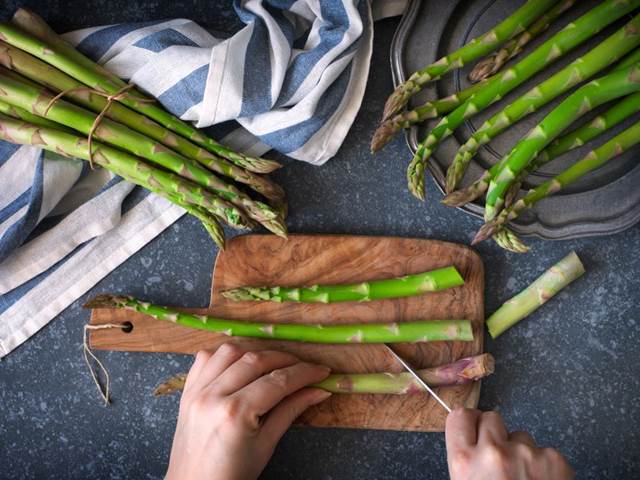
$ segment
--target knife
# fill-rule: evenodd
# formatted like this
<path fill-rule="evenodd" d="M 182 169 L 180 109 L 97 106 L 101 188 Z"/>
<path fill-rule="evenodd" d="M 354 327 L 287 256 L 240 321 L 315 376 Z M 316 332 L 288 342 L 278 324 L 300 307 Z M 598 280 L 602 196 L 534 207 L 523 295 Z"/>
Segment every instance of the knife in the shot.
<path fill-rule="evenodd" d="M 448 413 L 451 413 L 451 409 L 427 384 L 407 362 L 398 354 L 395 351 L 389 344 L 385 344 L 385 345 L 389 351 L 395 358 L 415 379 Z"/>

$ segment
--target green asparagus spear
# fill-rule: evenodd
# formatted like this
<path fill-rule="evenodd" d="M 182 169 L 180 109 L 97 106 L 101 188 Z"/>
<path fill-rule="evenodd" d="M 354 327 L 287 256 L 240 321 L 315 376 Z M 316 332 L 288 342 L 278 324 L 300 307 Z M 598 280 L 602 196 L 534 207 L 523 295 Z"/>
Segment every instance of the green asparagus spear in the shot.
<path fill-rule="evenodd" d="M 440 320 L 379 324 L 346 324 L 334 325 L 286 324 L 258 323 L 241 320 L 226 320 L 203 315 L 190 314 L 141 301 L 129 296 L 111 295 L 100 295 L 84 305 L 88 308 L 123 308 L 149 315 L 157 319 L 170 321 L 188 327 L 221 333 L 225 335 L 318 343 L 380 343 L 419 342 L 451 340 L 472 341 L 473 335 L 470 322 L 466 320 Z"/>
<path fill-rule="evenodd" d="M 577 118 L 608 101 L 633 93 L 640 90 L 640 63 L 626 69 L 617 70 L 606 76 L 595 80 L 580 88 L 566 99 L 550 113 L 517 144 L 505 159 L 499 170 L 491 181 L 487 192 L 485 208 L 485 220 L 489 221 L 496 217 L 504 202 L 504 195 L 510 187 L 513 181 L 528 165 L 537 155 L 544 148 Z"/>
<path fill-rule="evenodd" d="M 389 118 L 401 110 L 406 104 L 410 97 L 421 90 L 422 86 L 428 82 L 436 80 L 449 71 L 460 68 L 469 62 L 484 56 L 503 44 L 515 35 L 519 34 L 559 0 L 529 0 L 510 16 L 488 32 L 474 39 L 469 43 L 458 50 L 446 56 L 414 73 L 403 83 L 396 88 L 385 104 L 383 119 Z"/>
<path fill-rule="evenodd" d="M 625 120 L 634 114 L 640 111 L 640 92 L 628 96 L 617 103 L 611 108 L 584 125 L 556 139 L 535 158 L 521 175 L 522 179 L 542 166 L 569 151 L 579 147 Z M 493 165 L 488 171 L 484 171 L 478 180 L 466 188 L 450 193 L 443 199 L 443 203 L 449 206 L 460 207 L 476 199 L 486 192 L 490 181 L 503 164 L 500 162 Z"/>
<path fill-rule="evenodd" d="M 543 199 L 557 192 L 592 171 L 600 167 L 612 159 L 617 157 L 639 143 L 640 143 L 640 121 L 599 147 L 591 151 L 582 159 L 552 179 L 545 182 L 530 191 L 513 205 L 501 211 L 499 215 L 481 228 L 472 243 L 477 243 L 491 236 L 498 229 L 507 222 L 517 218 L 521 212 Z"/>
<path fill-rule="evenodd" d="M 178 176 L 150 166 L 144 163 L 137 158 L 123 151 L 94 142 L 92 148 L 94 162 L 129 181 L 165 197 L 176 195 L 181 196 L 184 202 L 198 205 L 235 228 L 246 228 L 247 222 L 243 212 L 236 207 L 205 190 L 193 183 Z M 34 145 L 70 157 L 90 160 L 89 148 L 87 139 L 58 130 L 35 124 L 29 123 L 0 114 L 0 139 L 17 144 Z"/>
<path fill-rule="evenodd" d="M 187 157 L 195 160 L 215 172 L 247 185 L 270 200 L 279 201 L 283 199 L 284 193 L 280 187 L 264 177 L 244 170 L 232 163 L 211 153 L 163 127 L 157 123 L 117 102 L 112 102 L 106 112 L 105 116 L 153 139 Z M 67 92 L 65 96 L 76 104 L 98 113 L 103 112 L 109 101 L 103 96 L 87 91 L 88 87 L 48 64 L 0 40 L 0 63 L 30 80 L 38 82 L 54 92 Z"/>
<path fill-rule="evenodd" d="M 238 301 L 264 301 L 287 302 L 316 303 L 334 303 L 348 301 L 370 301 L 391 298 L 395 298 L 419 295 L 428 292 L 433 292 L 462 285 L 464 281 L 454 266 L 450 266 L 427 272 L 395 278 L 371 281 L 347 285 L 332 285 L 328 286 L 316 285 L 309 287 L 240 287 L 222 292 L 223 296 L 228 299 Z"/>
<path fill-rule="evenodd" d="M 266 204 L 253 200 L 234 186 L 218 177 L 195 161 L 182 156 L 141 134 L 111 120 L 104 118 L 94 132 L 95 138 L 128 151 L 142 157 L 186 178 L 214 192 L 222 198 L 245 210 L 250 218 L 254 219 L 281 236 L 286 236 L 286 227 L 278 219 L 278 213 Z M 37 89 L 4 74 L 0 67 L 0 97 L 6 102 L 72 128 L 86 134 L 90 133 L 96 119 L 96 114 L 61 99 L 52 103 L 53 95 L 44 88 Z"/>
<path fill-rule="evenodd" d="M 373 135 L 371 142 L 371 152 L 374 153 L 383 148 L 399 130 L 408 128 L 429 119 L 438 117 L 447 114 L 487 85 L 488 80 L 473 85 L 457 93 L 434 101 L 430 101 L 420 106 L 408 111 L 398 113 L 380 123 Z"/>
<path fill-rule="evenodd" d="M 547 30 L 552 23 L 561 15 L 566 11 L 573 6 L 576 0 L 562 0 L 541 16 L 524 31 L 504 44 L 500 49 L 477 63 L 473 70 L 469 74 L 469 80 L 474 83 L 481 81 L 493 75 L 500 70 L 505 63 L 520 53 L 527 44 Z"/>
<path fill-rule="evenodd" d="M 183 208 L 191 215 L 200 220 L 203 226 L 214 242 L 221 250 L 225 250 L 225 236 L 224 231 L 217 219 L 206 210 L 201 207 L 189 203 L 184 201 L 183 197 L 167 193 L 164 195 L 167 199 Z"/>
<path fill-rule="evenodd" d="M 522 242 L 523 241 L 509 229 L 505 227 L 498 230 L 492 237 L 495 242 L 502 248 L 506 250 L 510 251 L 514 253 L 526 253 L 531 249 L 527 245 Z"/>
<path fill-rule="evenodd" d="M 20 28 L 7 23 L 0 23 L 0 39 L 47 62 L 88 86 L 109 94 L 116 94 L 127 84 L 116 76 L 83 55 L 57 36 L 40 17 L 30 12 L 21 10 L 14 18 L 14 22 L 19 22 Z M 203 134 L 194 127 L 174 116 L 158 105 L 138 101 L 139 98 L 147 98 L 140 92 L 134 89 L 132 94 L 120 100 L 125 105 L 145 115 L 178 134 L 189 139 L 207 150 L 229 160 L 242 168 L 258 173 L 268 173 L 280 167 L 279 163 L 259 158 L 251 157 L 235 152 Z"/>
<path fill-rule="evenodd" d="M 342 394 L 394 394 L 398 395 L 424 393 L 424 388 L 417 383 L 412 375 L 408 373 L 386 373 L 350 374 L 346 373 L 338 374 L 332 374 L 323 381 L 310 386 L 335 393 Z M 460 359 L 455 362 L 435 367 L 417 370 L 418 375 L 432 387 L 444 387 L 464 384 L 479 380 L 493 373 L 495 366 L 495 361 L 491 354 L 486 353 Z M 187 373 L 182 373 L 172 377 L 158 385 L 154 391 L 154 395 L 159 396 L 168 395 L 184 389 Z"/>
<path fill-rule="evenodd" d="M 506 330 L 514 325 L 537 309 L 556 294 L 563 288 L 581 276 L 585 271 L 580 259 L 575 252 L 572 252 L 544 273 L 529 286 L 520 293 L 503 304 L 486 322 L 490 335 L 495 339 Z"/>
<path fill-rule="evenodd" d="M 447 193 L 454 191 L 464 174 L 469 163 L 481 146 L 487 143 L 525 116 L 529 115 L 581 82 L 591 77 L 616 61 L 624 55 L 640 45 L 640 15 L 637 15 L 623 27 L 590 51 L 527 92 L 484 123 L 459 149 L 447 172 L 446 183 L 446 189 Z"/>
<path fill-rule="evenodd" d="M 427 161 L 441 141 L 451 135 L 453 131 L 467 119 L 476 114 L 501 98 L 540 70 L 585 41 L 619 18 L 640 6 L 640 0 L 628 0 L 624 2 L 617 0 L 605 0 L 597 6 L 545 42 L 532 53 L 516 65 L 497 75 L 495 80 L 458 107 L 439 123 L 419 146 L 408 169 L 407 176 L 410 190 L 418 199 L 424 199 L 424 175 Z"/>
<path fill-rule="evenodd" d="M 68 128 L 53 121 L 35 115 L 24 109 L 11 105 L 0 100 L 0 113 L 19 119 L 23 120 L 29 123 L 37 123 L 44 126 L 65 131 L 69 133 L 73 133 L 73 130 Z"/>

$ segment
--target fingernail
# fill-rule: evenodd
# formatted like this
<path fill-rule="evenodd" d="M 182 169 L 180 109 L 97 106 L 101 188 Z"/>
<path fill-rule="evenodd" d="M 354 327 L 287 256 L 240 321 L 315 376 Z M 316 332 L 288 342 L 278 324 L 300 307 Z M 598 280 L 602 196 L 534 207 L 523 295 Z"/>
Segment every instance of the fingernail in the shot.
<path fill-rule="evenodd" d="M 324 390 L 318 389 L 316 395 L 315 393 L 314 398 L 312 404 L 314 405 L 320 403 L 325 400 L 329 398 L 332 394 L 331 392 Z"/>
<path fill-rule="evenodd" d="M 319 365 L 317 366 L 324 370 L 325 370 L 327 374 L 330 374 L 331 372 L 331 368 L 325 365 Z"/>

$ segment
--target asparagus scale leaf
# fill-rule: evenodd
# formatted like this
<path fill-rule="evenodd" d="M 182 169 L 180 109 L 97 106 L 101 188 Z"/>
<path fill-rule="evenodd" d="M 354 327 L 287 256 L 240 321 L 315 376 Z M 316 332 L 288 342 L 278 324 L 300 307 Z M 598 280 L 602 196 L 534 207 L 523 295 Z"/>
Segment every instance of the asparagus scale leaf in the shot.
<path fill-rule="evenodd" d="M 315 388 L 319 388 L 337 394 L 392 394 L 399 395 L 424 393 L 424 388 L 417 383 L 412 375 L 408 373 L 385 373 L 351 374 L 347 373 L 331 375 L 321 382 L 311 385 Z M 486 353 L 461 359 L 449 364 L 417 370 L 418 375 L 432 387 L 444 387 L 464 384 L 479 380 L 493 373 L 495 369 L 495 360 L 491 354 Z M 184 389 L 187 373 L 180 373 L 161 383 L 154 391 L 154 395 L 159 396 L 168 395 Z"/>
<path fill-rule="evenodd" d="M 358 283 L 349 285 L 316 285 L 309 287 L 240 287 L 222 292 L 223 296 L 228 299 L 238 301 L 266 301 L 312 303 L 334 303 L 348 301 L 367 301 L 412 296 L 441 290 L 463 285 L 464 281 L 455 267 L 451 266 L 435 270 L 402 277 Z"/>
<path fill-rule="evenodd" d="M 542 44 L 532 53 L 515 65 L 496 76 L 494 80 L 440 121 L 419 146 L 408 168 L 407 175 L 409 189 L 413 195 L 420 199 L 424 199 L 424 175 L 427 162 L 441 141 L 448 137 L 467 119 L 475 115 L 503 97 L 512 90 L 539 71 L 602 30 L 608 25 L 640 6 L 640 0 L 630 0 L 623 2 L 616 0 L 605 0 Z"/>
<path fill-rule="evenodd" d="M 561 290 L 582 275 L 586 271 L 576 252 L 572 252 L 554 265 L 520 293 L 503 304 L 487 321 L 487 326 L 492 338 L 496 338 L 508 329 L 540 307 Z"/>
<path fill-rule="evenodd" d="M 261 323 L 238 320 L 230 320 L 201 315 L 190 314 L 166 307 L 148 303 L 129 296 L 115 295 L 101 295 L 83 305 L 88 308 L 122 308 L 149 315 L 159 320 L 169 321 L 187 327 L 215 332 L 230 336 L 235 336 L 306 342 L 339 344 L 356 343 L 386 343 L 442 341 L 473 341 L 472 327 L 468 320 L 438 320 L 377 324 L 313 324 L 287 324 Z"/>
<path fill-rule="evenodd" d="M 476 38 L 458 50 L 444 57 L 414 73 L 403 83 L 398 86 L 386 102 L 382 119 L 387 119 L 398 112 L 404 107 L 411 96 L 420 91 L 424 84 L 436 80 L 449 71 L 460 68 L 469 62 L 477 59 L 487 54 L 521 32 L 541 15 L 550 7 L 555 4 L 558 0 L 529 0 L 511 15 L 486 33 Z"/>

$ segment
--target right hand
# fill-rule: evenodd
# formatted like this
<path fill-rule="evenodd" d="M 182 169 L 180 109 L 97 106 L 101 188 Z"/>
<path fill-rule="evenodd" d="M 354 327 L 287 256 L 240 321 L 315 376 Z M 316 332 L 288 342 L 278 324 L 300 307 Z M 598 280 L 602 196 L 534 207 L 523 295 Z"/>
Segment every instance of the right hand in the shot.
<path fill-rule="evenodd" d="M 461 408 L 451 412 L 447 418 L 445 432 L 449 471 L 452 480 L 570 480 L 575 477 L 575 473 L 561 454 L 554 449 L 537 447 L 532 437 L 526 432 L 508 432 L 499 413 L 491 411 L 485 412 Z"/>

